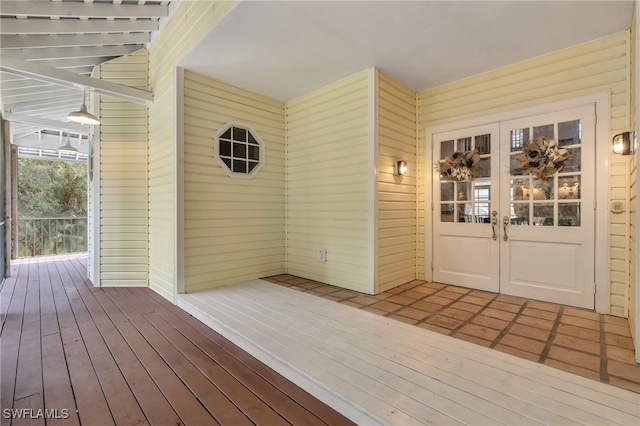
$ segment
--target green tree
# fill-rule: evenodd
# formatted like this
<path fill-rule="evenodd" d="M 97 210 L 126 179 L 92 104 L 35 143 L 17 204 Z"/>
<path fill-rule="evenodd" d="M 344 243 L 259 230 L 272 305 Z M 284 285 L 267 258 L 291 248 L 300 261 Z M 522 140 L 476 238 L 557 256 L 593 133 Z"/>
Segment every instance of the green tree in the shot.
<path fill-rule="evenodd" d="M 20 216 L 35 217 L 87 217 L 87 167 L 85 163 L 76 163 L 46 160 L 20 159 L 18 163 L 18 207 Z"/>
<path fill-rule="evenodd" d="M 31 256 L 86 251 L 87 183 L 87 165 L 83 163 L 76 163 L 46 160 L 18 159 L 18 210 L 21 220 L 18 228 L 19 248 L 19 256 Z M 43 220 L 37 219 L 25 220 L 24 217 L 33 218 L 55 217 L 60 218 L 82 218 L 71 220 Z"/>

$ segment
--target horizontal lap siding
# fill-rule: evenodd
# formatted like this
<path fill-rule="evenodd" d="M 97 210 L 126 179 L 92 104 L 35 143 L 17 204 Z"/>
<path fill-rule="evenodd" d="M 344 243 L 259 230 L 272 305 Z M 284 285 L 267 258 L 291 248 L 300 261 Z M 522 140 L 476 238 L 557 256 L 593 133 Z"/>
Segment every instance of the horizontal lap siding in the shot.
<path fill-rule="evenodd" d="M 417 173 L 416 150 L 416 94 L 380 72 L 378 83 L 378 241 L 378 291 L 383 291 L 415 279 L 416 275 L 416 187 Z M 404 176 L 395 176 L 395 165 L 400 160 L 407 161 L 408 171 Z"/>
<path fill-rule="evenodd" d="M 418 93 L 418 141 L 421 158 L 418 162 L 419 250 L 419 276 L 424 277 L 426 232 L 425 225 L 425 209 L 431 188 L 426 188 L 426 174 L 424 156 L 425 140 L 425 128 L 432 126 L 552 102 L 605 91 L 611 91 L 611 136 L 628 129 L 629 100 L 628 87 L 628 32 L 621 32 L 611 36 L 575 46 L 511 65 L 473 77 Z M 611 313 L 623 314 L 627 279 L 624 272 L 628 261 L 628 251 L 624 251 L 629 234 L 627 219 L 621 220 L 612 216 L 610 228 L 611 238 Z M 611 199 L 626 201 L 629 193 L 628 174 L 628 161 L 626 157 L 610 155 L 610 174 Z"/>
<path fill-rule="evenodd" d="M 192 292 L 285 272 L 285 241 L 284 104 L 190 72 L 185 72 L 184 93 L 184 200 L 185 291 Z M 250 125 L 265 143 L 265 166 L 251 179 L 231 178 L 214 158 L 213 135 L 229 121 Z"/>
<path fill-rule="evenodd" d="M 149 86 L 154 94 L 154 101 L 149 110 L 149 284 L 151 288 L 166 298 L 172 299 L 176 282 L 176 208 L 176 186 L 177 172 L 175 138 L 176 129 L 175 120 L 176 97 L 175 68 L 178 63 L 237 3 L 233 1 L 212 1 L 181 1 L 166 25 L 154 41 L 149 53 Z"/>
<path fill-rule="evenodd" d="M 148 215 L 147 192 L 147 107 L 106 96 L 101 96 L 100 101 L 100 240 L 100 286 L 148 286 L 148 248 L 147 219 Z M 146 90 L 147 82 L 148 57 L 145 49 L 100 65 L 100 79 Z"/>
<path fill-rule="evenodd" d="M 369 247 L 368 174 L 369 102 L 368 71 L 363 71 L 287 103 L 287 267 L 289 273 L 362 292 L 369 292 Z M 327 252 L 327 262 L 318 262 L 316 256 L 317 248 L 325 248 Z"/>

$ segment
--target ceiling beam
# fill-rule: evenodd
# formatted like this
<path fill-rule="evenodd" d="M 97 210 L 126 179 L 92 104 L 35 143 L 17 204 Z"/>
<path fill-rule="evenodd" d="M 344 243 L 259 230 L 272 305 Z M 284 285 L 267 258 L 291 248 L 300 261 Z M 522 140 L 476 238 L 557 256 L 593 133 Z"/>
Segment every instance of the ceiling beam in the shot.
<path fill-rule="evenodd" d="M 0 70 L 14 74 L 56 84 L 67 87 L 72 87 L 89 90 L 99 94 L 121 99 L 149 106 L 153 100 L 153 94 L 146 91 L 98 79 L 86 76 L 79 75 L 71 72 L 50 67 L 32 62 L 25 61 L 2 54 L 0 54 Z"/>
<path fill-rule="evenodd" d="M 51 85 L 48 89 L 39 91 L 35 91 L 30 88 L 21 89 L 17 89 L 9 91 L 2 91 L 2 99 L 9 101 L 16 99 L 22 100 L 25 99 L 36 99 L 46 97 L 53 97 L 57 96 L 61 94 L 72 93 L 79 93 L 77 90 L 55 85 Z"/>
<path fill-rule="evenodd" d="M 87 33 L 104 33 L 137 32 L 154 31 L 158 29 L 158 20 L 142 19 L 135 20 L 125 19 L 110 20 L 100 19 L 83 20 L 73 19 L 62 19 L 58 20 L 44 19 L 29 19 L 25 20 L 12 18 L 0 18 L 1 34 L 64 34 Z"/>
<path fill-rule="evenodd" d="M 60 69 L 74 68 L 81 67 L 93 67 L 104 62 L 114 58 L 114 56 L 95 56 L 93 57 L 82 57 L 78 58 L 58 59 L 54 59 L 36 60 L 35 62 L 48 66 Z"/>
<path fill-rule="evenodd" d="M 28 124 L 58 130 L 68 130 L 84 134 L 88 134 L 89 130 L 89 127 L 75 123 L 46 119 L 46 118 L 35 117 L 10 113 L 5 113 L 3 119 L 13 122 Z"/>
<path fill-rule="evenodd" d="M 46 108 L 69 104 L 70 103 L 76 105 L 79 110 L 82 101 L 81 94 L 77 92 L 52 98 L 45 98 L 26 100 L 21 100 L 17 102 L 5 102 L 5 109 L 15 113 L 18 113 L 23 111 L 27 112 L 36 108 Z"/>
<path fill-rule="evenodd" d="M 152 18 L 164 17 L 168 16 L 168 7 L 165 5 L 150 5 L 142 6 L 130 4 L 124 4 L 116 5 L 109 3 L 90 3 L 68 2 L 41 2 L 7 1 L 3 0 L 0 15 L 5 16 L 19 15 L 34 16 L 42 16 L 47 17 L 51 16 L 68 17 L 97 17 Z"/>
<path fill-rule="evenodd" d="M 2 52 L 14 57 L 25 60 L 43 60 L 66 59 L 82 58 L 103 57 L 116 57 L 123 56 L 138 50 L 144 47 L 141 43 L 137 45 L 94 46 L 92 47 L 78 47 L 80 46 L 66 47 L 38 48 L 18 49 L 5 49 Z"/>
<path fill-rule="evenodd" d="M 138 45 L 150 42 L 150 32 L 140 32 L 138 33 L 107 34 L 51 35 L 0 35 L 0 45 L 3 52 L 5 49 L 26 48 L 68 47 L 83 46 L 121 45 L 128 44 L 134 44 Z"/>

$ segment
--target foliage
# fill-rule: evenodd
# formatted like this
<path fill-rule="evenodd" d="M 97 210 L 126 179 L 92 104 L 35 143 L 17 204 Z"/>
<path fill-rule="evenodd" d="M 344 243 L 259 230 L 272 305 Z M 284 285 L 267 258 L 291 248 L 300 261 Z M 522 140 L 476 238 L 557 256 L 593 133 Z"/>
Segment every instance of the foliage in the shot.
<path fill-rule="evenodd" d="M 27 159 L 20 159 L 18 163 L 18 207 L 20 216 L 33 217 L 87 217 L 87 164 L 56 161 Z"/>
<path fill-rule="evenodd" d="M 20 159 L 18 165 L 18 200 L 19 222 L 18 231 L 19 257 L 78 252 L 86 251 L 87 217 L 87 187 L 86 164 L 46 160 Z M 25 217 L 36 218 L 53 217 L 66 219 L 24 219 Z"/>

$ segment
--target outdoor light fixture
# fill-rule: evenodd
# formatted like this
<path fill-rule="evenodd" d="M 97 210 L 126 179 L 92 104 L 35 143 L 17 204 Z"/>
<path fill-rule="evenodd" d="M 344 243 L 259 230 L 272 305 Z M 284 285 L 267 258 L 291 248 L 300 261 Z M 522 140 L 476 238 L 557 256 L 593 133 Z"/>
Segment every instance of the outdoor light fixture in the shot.
<path fill-rule="evenodd" d="M 628 155 L 633 152 L 633 148 L 631 141 L 631 132 L 624 132 L 614 136 L 612 140 L 613 144 L 612 148 L 614 153 L 624 155 Z"/>
<path fill-rule="evenodd" d="M 58 148 L 57 149 L 58 152 L 64 154 L 74 154 L 78 153 L 78 150 L 70 144 L 70 136 L 68 132 L 67 135 L 67 139 L 66 143 Z"/>
<path fill-rule="evenodd" d="M 405 175 L 408 169 L 407 162 L 401 160 L 397 162 L 395 168 L 395 174 L 400 176 Z"/>
<path fill-rule="evenodd" d="M 97 117 L 87 111 L 85 100 L 85 95 L 87 91 L 83 90 L 83 103 L 79 111 L 68 113 L 67 120 L 77 123 L 81 124 L 90 125 L 96 125 L 101 124 Z"/>

